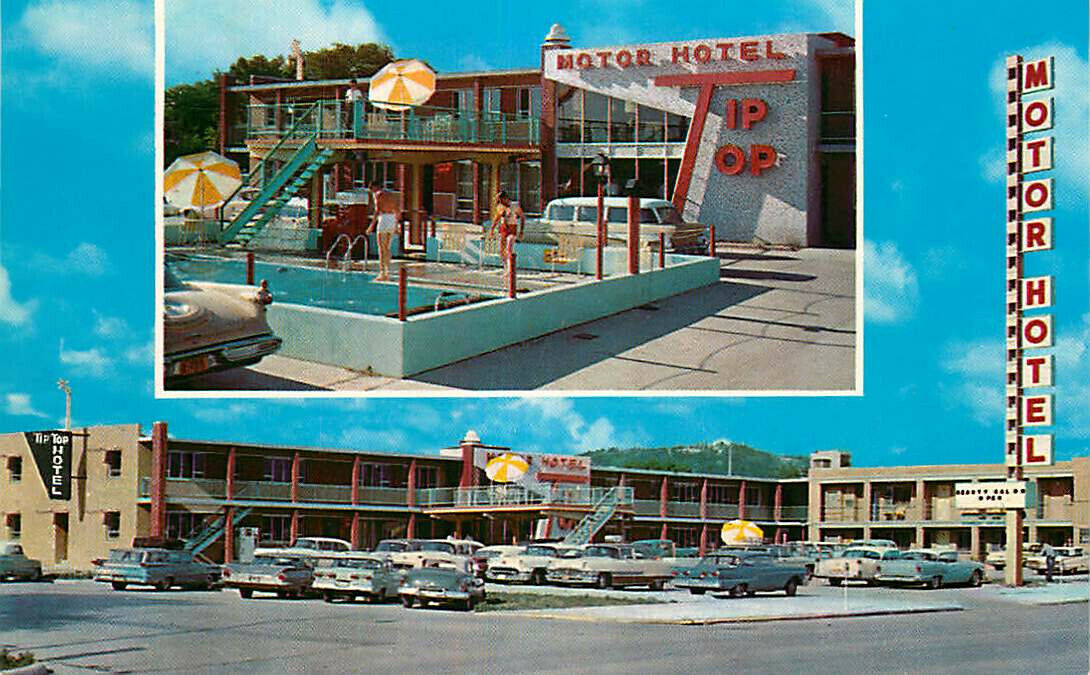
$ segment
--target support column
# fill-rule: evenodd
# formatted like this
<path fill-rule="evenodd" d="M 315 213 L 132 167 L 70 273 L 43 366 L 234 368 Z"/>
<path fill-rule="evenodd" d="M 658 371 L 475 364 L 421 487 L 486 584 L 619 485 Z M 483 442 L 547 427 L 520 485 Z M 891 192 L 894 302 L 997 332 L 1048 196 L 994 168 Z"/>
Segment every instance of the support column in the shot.
<path fill-rule="evenodd" d="M 661 528 L 660 535 L 660 539 L 664 540 L 667 539 L 668 532 L 667 523 L 663 521 Z"/>
<path fill-rule="evenodd" d="M 416 507 L 416 482 L 417 464 L 414 458 L 410 463 L 408 470 L 406 496 L 406 505 L 411 508 Z"/>
<path fill-rule="evenodd" d="M 308 204 L 308 219 L 310 223 L 310 227 L 314 229 L 321 229 L 322 225 L 322 217 L 324 190 L 323 190 L 325 170 L 324 166 L 318 168 L 310 180 L 310 186 Z"/>
<path fill-rule="evenodd" d="M 473 187 L 472 204 L 473 214 L 470 222 L 480 225 L 481 221 L 479 214 L 480 210 L 479 198 L 480 168 L 478 161 L 473 161 L 472 166 L 473 172 L 472 183 Z"/>
<path fill-rule="evenodd" d="M 358 512 L 354 512 L 352 518 L 350 533 L 350 543 L 353 550 L 360 550 L 360 516 Z"/>
<path fill-rule="evenodd" d="M 411 213 L 410 219 L 411 225 L 411 232 L 410 241 L 414 244 L 421 244 L 425 242 L 426 235 L 422 235 L 422 225 L 423 221 L 422 212 L 423 170 L 423 165 L 419 164 L 411 164 L 412 178 Z"/>
<path fill-rule="evenodd" d="M 746 513 L 745 505 L 747 482 L 743 479 L 739 484 L 738 509 L 738 519 L 745 519 Z"/>
<path fill-rule="evenodd" d="M 501 189 L 500 182 L 500 164 L 497 162 L 493 162 L 489 164 L 490 174 L 490 187 L 491 193 L 489 196 L 489 206 L 490 206 L 496 194 L 498 194 Z"/>
<path fill-rule="evenodd" d="M 703 524 L 701 530 L 699 542 L 699 550 L 698 552 L 700 556 L 704 556 L 707 551 L 707 537 L 708 531 L 707 524 Z"/>
<path fill-rule="evenodd" d="M 226 499 L 231 501 L 234 497 L 235 480 L 236 466 L 236 448 L 232 446 L 229 450 L 227 459 L 226 470 Z"/>
<path fill-rule="evenodd" d="M 706 478 L 702 482 L 700 495 L 699 512 L 701 520 L 707 520 L 707 493 L 708 483 Z"/>
<path fill-rule="evenodd" d="M 219 97 L 218 141 L 220 155 L 226 155 L 226 149 L 228 140 L 227 135 L 227 74 L 221 74 L 218 79 Z"/>
<path fill-rule="evenodd" d="M 224 563 L 228 564 L 234 561 L 234 507 L 228 506 L 225 513 L 224 530 Z"/>
<path fill-rule="evenodd" d="M 411 539 L 414 538 L 415 534 L 416 514 L 410 514 L 407 526 L 406 537 Z"/>
<path fill-rule="evenodd" d="M 915 548 L 924 548 L 924 530 L 923 526 L 917 526 L 915 529 Z"/>
<path fill-rule="evenodd" d="M 863 490 L 862 499 L 865 510 L 862 519 L 865 522 L 869 522 L 873 520 L 872 487 L 870 480 L 866 480 L 863 484 Z M 869 533 L 865 532 L 864 537 L 869 539 Z"/>
<path fill-rule="evenodd" d="M 779 522 L 782 520 L 782 484 L 778 483 L 775 488 L 774 495 L 774 506 L 773 517 L 774 521 Z"/>
<path fill-rule="evenodd" d="M 165 497 L 168 445 L 167 422 L 159 421 L 153 424 L 152 435 L 152 455 L 150 527 L 149 536 L 154 537 L 163 537 L 166 529 L 166 516 Z"/>
<path fill-rule="evenodd" d="M 971 559 L 977 561 L 983 562 L 984 558 L 981 548 L 981 537 L 980 526 L 974 525 L 970 527 L 971 533 Z"/>
<path fill-rule="evenodd" d="M 1008 509 L 1005 523 L 1006 545 L 1006 564 L 1004 568 L 1004 583 L 1009 586 L 1022 586 L 1024 581 L 1022 568 L 1023 558 L 1023 553 L 1021 545 L 1022 540 L 1023 512 L 1019 509 Z M 1030 540 L 1035 541 L 1036 528 L 1031 526 Z"/>
<path fill-rule="evenodd" d="M 352 472 L 350 492 L 352 505 L 356 507 L 359 503 L 359 489 L 361 469 L 361 459 L 357 454 L 354 458 Z"/>
<path fill-rule="evenodd" d="M 474 461 L 475 445 L 473 442 L 462 441 L 460 445 L 462 450 L 462 469 L 459 484 L 459 488 L 468 488 L 473 486 L 476 482 Z"/>
<path fill-rule="evenodd" d="M 660 517 L 665 518 L 667 515 L 667 505 L 669 492 L 668 487 L 668 478 L 664 476 L 660 486 Z"/>
<path fill-rule="evenodd" d="M 290 499 L 294 503 L 298 501 L 298 491 L 300 479 L 301 457 L 300 452 L 296 451 L 293 456 L 291 471 Z"/>
<path fill-rule="evenodd" d="M 291 543 L 292 545 L 296 541 L 299 535 L 299 527 L 300 511 L 296 509 L 292 511 L 290 527 Z"/>

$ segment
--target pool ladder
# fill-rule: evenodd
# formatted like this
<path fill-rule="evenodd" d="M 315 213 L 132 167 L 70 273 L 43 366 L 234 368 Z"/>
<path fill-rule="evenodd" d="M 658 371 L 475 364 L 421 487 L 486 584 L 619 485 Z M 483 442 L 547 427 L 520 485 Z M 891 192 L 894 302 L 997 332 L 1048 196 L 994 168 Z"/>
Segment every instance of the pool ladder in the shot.
<path fill-rule="evenodd" d="M 333 243 L 326 252 L 326 267 L 328 270 L 334 252 L 342 239 L 347 243 L 347 247 L 342 259 L 342 270 L 348 271 L 350 264 L 351 254 L 357 243 L 362 240 L 364 249 L 363 268 L 366 272 L 368 268 L 369 244 L 369 238 L 365 235 L 357 235 L 353 240 L 348 234 L 342 233 L 336 237 Z"/>

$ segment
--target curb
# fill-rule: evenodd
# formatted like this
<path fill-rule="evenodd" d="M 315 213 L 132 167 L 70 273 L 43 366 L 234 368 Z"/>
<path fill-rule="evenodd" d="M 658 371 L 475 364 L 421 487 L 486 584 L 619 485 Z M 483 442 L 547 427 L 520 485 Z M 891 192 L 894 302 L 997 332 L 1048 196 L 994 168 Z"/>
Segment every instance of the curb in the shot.
<path fill-rule="evenodd" d="M 513 611 L 508 614 L 531 618 L 557 619 L 593 623 L 610 623 L 660 625 L 709 625 L 727 623 L 757 623 L 783 621 L 849 618 L 890 615 L 932 613 L 951 611 L 963 611 L 964 607 L 957 605 L 947 605 L 930 607 L 886 610 L 865 610 L 849 613 L 817 613 L 785 615 L 717 617 L 703 619 L 601 618 L 581 614 L 534 613 L 521 611 Z"/>

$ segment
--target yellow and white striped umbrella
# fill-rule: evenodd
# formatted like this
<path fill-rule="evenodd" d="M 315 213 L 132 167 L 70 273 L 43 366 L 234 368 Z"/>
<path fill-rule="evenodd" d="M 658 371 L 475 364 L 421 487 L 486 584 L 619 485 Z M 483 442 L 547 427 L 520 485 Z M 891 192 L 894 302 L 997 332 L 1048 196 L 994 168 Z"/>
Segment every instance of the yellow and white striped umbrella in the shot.
<path fill-rule="evenodd" d="M 392 61 L 370 78 L 368 89 L 368 100 L 377 107 L 397 111 L 404 110 L 412 106 L 420 105 L 427 101 L 435 90 L 436 82 L 435 73 L 419 59 Z"/>
<path fill-rule="evenodd" d="M 238 164 L 211 151 L 178 157 L 164 172 L 164 195 L 171 204 L 180 208 L 194 208 L 202 209 L 220 205 L 236 189 L 241 185 L 241 176 Z"/>
<path fill-rule="evenodd" d="M 511 453 L 505 453 L 488 461 L 485 467 L 485 473 L 492 480 L 496 482 L 513 482 L 525 475 L 529 468 L 528 462 L 521 456 Z"/>
<path fill-rule="evenodd" d="M 729 544 L 758 543 L 762 542 L 764 534 L 762 529 L 752 522 L 743 520 L 733 520 L 723 524 L 721 532 L 721 537 L 724 543 Z"/>

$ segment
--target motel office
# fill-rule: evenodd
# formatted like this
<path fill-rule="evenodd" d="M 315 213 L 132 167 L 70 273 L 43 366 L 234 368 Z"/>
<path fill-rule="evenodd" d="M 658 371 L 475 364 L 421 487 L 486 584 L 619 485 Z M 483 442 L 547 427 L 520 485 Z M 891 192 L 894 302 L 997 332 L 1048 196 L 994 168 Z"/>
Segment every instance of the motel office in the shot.
<path fill-rule="evenodd" d="M 276 147 L 304 112 L 317 108 L 318 145 L 334 152 L 310 182 L 311 228 L 337 228 L 321 205 L 334 194 L 375 178 L 400 195 L 412 243 L 421 244 L 426 219 L 477 224 L 487 219 L 492 198 L 500 188 L 509 191 L 531 217 L 557 196 L 595 195 L 600 181 L 617 193 L 630 188 L 641 196 L 671 199 L 688 220 L 714 225 L 718 239 L 809 246 L 855 246 L 855 41 L 843 34 L 789 34 L 591 48 L 574 47 L 561 26 L 554 26 L 540 47 L 540 68 L 438 75 L 436 91 L 423 106 L 403 112 L 385 111 L 366 104 L 351 112 L 344 100 L 349 80 L 230 83 L 221 79 L 219 149 L 248 167 L 271 155 L 263 170 L 267 177 L 289 158 L 292 142 Z M 601 156 L 609 160 L 602 178 L 593 163 Z M 366 93 L 366 77 L 358 83 Z"/>
<path fill-rule="evenodd" d="M 165 423 L 156 423 L 148 436 L 136 424 L 90 427 L 77 430 L 72 449 L 72 486 L 70 500 L 49 499 L 24 433 L 0 434 L 0 490 L 1 538 L 20 541 L 29 554 L 51 568 L 89 569 L 93 560 L 142 536 L 190 537 L 220 523 L 220 531 L 204 554 L 220 561 L 235 549 L 240 527 L 257 527 L 261 541 L 287 543 L 299 536 L 333 536 L 368 549 L 384 538 L 465 535 L 487 543 L 506 543 L 542 533 L 541 523 L 571 524 L 590 511 L 609 488 L 620 488 L 626 496 L 598 537 L 613 533 L 629 540 L 666 537 L 683 546 L 715 546 L 722 522 L 739 517 L 759 523 L 769 539 L 891 538 L 900 544 L 953 545 L 976 557 L 1004 541 L 1002 514 L 963 513 L 953 505 L 955 482 L 1003 480 L 1003 465 L 949 465 L 857 468 L 849 466 L 846 453 L 814 452 L 808 478 L 774 479 L 591 466 L 589 458 L 520 454 L 554 464 L 577 465 L 575 474 L 555 476 L 554 500 L 519 497 L 518 488 L 492 484 L 473 458 L 483 451 L 500 452 L 469 434 L 458 444 L 428 455 L 190 440 L 170 437 Z M 1025 470 L 1036 489 L 1035 503 L 1025 510 L 1028 540 L 1086 544 L 1090 538 L 1090 457 Z"/>

